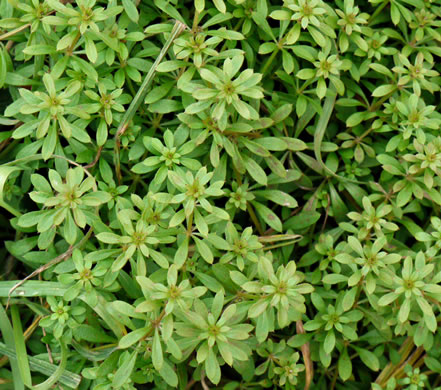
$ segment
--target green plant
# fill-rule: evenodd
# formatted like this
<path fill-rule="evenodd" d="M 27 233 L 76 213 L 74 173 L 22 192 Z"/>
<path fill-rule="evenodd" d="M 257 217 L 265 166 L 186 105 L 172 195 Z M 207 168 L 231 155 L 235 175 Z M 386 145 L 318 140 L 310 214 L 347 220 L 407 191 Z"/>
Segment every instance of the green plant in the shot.
<path fill-rule="evenodd" d="M 441 297 L 441 170 L 440 111 L 441 3 L 434 0 L 212 0 L 0 0 L 0 213 L 3 261 L 0 267 L 0 388 L 26 389 L 189 389 L 258 390 L 265 388 L 317 390 L 356 389 L 440 389 Z"/>

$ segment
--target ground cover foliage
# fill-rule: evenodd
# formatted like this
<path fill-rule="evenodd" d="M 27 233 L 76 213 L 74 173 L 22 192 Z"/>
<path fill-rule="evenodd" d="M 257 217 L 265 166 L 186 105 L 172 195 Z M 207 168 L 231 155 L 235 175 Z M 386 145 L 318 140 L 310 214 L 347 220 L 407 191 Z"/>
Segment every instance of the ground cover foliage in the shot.
<path fill-rule="evenodd" d="M 441 334 L 439 330 L 441 293 L 441 167 L 440 108 L 441 4 L 435 0 L 270 0 L 137 0 L 21 0 L 0 0 L 0 198 L 3 247 L 0 277 L 0 389 L 211 389 L 441 389 Z"/>

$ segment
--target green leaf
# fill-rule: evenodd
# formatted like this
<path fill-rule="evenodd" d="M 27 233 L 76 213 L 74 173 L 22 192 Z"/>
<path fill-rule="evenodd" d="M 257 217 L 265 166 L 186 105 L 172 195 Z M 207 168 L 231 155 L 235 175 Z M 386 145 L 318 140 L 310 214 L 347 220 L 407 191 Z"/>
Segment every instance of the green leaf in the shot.
<path fill-rule="evenodd" d="M 200 13 L 204 10 L 205 6 L 205 0 L 195 0 L 195 8 L 198 13 Z"/>
<path fill-rule="evenodd" d="M 425 365 L 430 369 L 435 372 L 437 373 L 441 373 L 441 362 L 437 359 L 433 357 L 429 356 L 426 356 L 424 360 Z"/>
<path fill-rule="evenodd" d="M 236 31 L 230 30 L 228 30 L 224 27 L 222 27 L 216 30 L 211 30 L 209 33 L 210 35 L 222 38 L 228 40 L 241 40 L 245 39 L 244 35 L 241 33 Z"/>
<path fill-rule="evenodd" d="M 174 82 L 166 82 L 157 87 L 153 88 L 146 96 L 145 101 L 146 104 L 150 104 L 154 103 L 167 96 L 167 95 L 170 91 L 174 85 Z"/>
<path fill-rule="evenodd" d="M 342 221 L 346 218 L 348 211 L 348 209 L 346 205 L 340 196 L 334 185 L 330 182 L 329 187 L 330 191 L 331 205 L 334 216 L 337 222 L 341 222 Z"/>
<path fill-rule="evenodd" d="M 55 54 L 57 50 L 56 49 L 55 47 L 49 45 L 37 44 L 35 45 L 29 46 L 23 49 L 23 53 L 34 56 L 51 54 Z"/>
<path fill-rule="evenodd" d="M 201 281 L 203 285 L 207 287 L 210 290 L 216 293 L 222 290 L 223 289 L 222 284 L 221 284 L 214 278 L 210 276 L 205 273 L 199 272 L 195 272 L 196 277 Z"/>
<path fill-rule="evenodd" d="M 120 242 L 121 237 L 113 233 L 110 233 L 104 232 L 97 235 L 96 234 L 97 239 L 105 243 L 112 244 L 119 244 Z"/>
<path fill-rule="evenodd" d="M 222 13 L 223 14 L 225 14 L 226 10 L 226 8 L 225 4 L 223 0 L 213 0 L 213 2 L 218 11 Z"/>
<path fill-rule="evenodd" d="M 255 318 L 260 316 L 267 308 L 269 303 L 267 300 L 262 299 L 258 301 L 251 306 L 248 312 L 248 316 L 251 318 Z"/>
<path fill-rule="evenodd" d="M 338 370 L 340 378 L 344 381 L 348 380 L 351 377 L 352 373 L 352 364 L 350 359 L 346 348 L 345 347 L 343 351 L 340 355 L 338 362 Z"/>
<path fill-rule="evenodd" d="M 105 304 L 106 302 L 102 296 L 98 295 L 98 302 L 92 308 L 99 317 L 105 322 L 107 327 L 114 333 L 117 338 L 122 338 L 123 334 L 125 331 L 123 324 L 109 312 Z M 87 299 L 83 294 L 78 297 L 83 301 L 87 303 Z"/>
<path fill-rule="evenodd" d="M 350 115 L 346 121 L 347 128 L 348 127 L 352 127 L 356 126 L 366 119 L 366 112 L 357 112 L 351 115 Z"/>
<path fill-rule="evenodd" d="M 158 329 L 156 327 L 153 339 L 152 352 L 152 362 L 155 369 L 159 371 L 162 368 L 164 360 L 163 355 L 160 337 Z"/>
<path fill-rule="evenodd" d="M 48 296 L 56 296 L 60 297 L 64 295 L 64 294 L 67 289 L 66 285 L 56 282 L 37 281 L 29 280 L 24 284 L 20 286 L 10 293 L 10 290 L 20 281 L 0 281 L 0 297 L 9 297 L 9 293 L 11 297 L 25 297 Z"/>
<path fill-rule="evenodd" d="M 78 340 L 83 340 L 96 343 L 107 343 L 105 342 L 111 343 L 115 341 L 115 339 L 99 329 L 90 325 L 85 324 L 81 324 L 81 325 L 73 329 L 73 333 Z"/>
<path fill-rule="evenodd" d="M 174 264 L 180 268 L 184 265 L 187 259 L 188 255 L 188 251 L 189 239 L 185 238 L 182 242 L 178 248 L 174 257 Z"/>
<path fill-rule="evenodd" d="M 381 97 L 390 94 L 396 90 L 398 88 L 394 85 L 393 85 L 387 84 L 389 85 L 383 85 L 378 87 L 372 92 L 372 96 L 379 97 Z"/>
<path fill-rule="evenodd" d="M 224 294 L 223 290 L 221 290 L 216 293 L 211 306 L 211 312 L 216 320 L 218 319 L 222 311 L 224 303 Z"/>
<path fill-rule="evenodd" d="M 300 231 L 309 227 L 316 223 L 320 219 L 321 215 L 319 212 L 311 210 L 304 210 L 298 214 L 288 219 L 285 223 L 285 229 L 291 229 L 294 231 Z"/>
<path fill-rule="evenodd" d="M 150 105 L 149 109 L 152 112 L 163 114 L 165 114 L 182 110 L 182 104 L 178 101 L 167 99 L 162 99 Z"/>
<path fill-rule="evenodd" d="M 144 101 L 155 74 L 159 65 L 162 61 L 174 40 L 181 34 L 185 27 L 185 25 L 181 22 L 177 21 L 174 26 L 172 31 L 169 37 L 151 68 L 150 68 L 139 89 L 132 101 L 128 109 L 126 110 L 118 128 L 117 134 L 122 133 L 126 128 L 140 106 Z M 119 165 L 119 155 L 114 153 L 115 161 L 115 165 Z M 130 3 L 133 9 L 134 5 L 131 0 L 125 0 L 126 5 Z"/>
<path fill-rule="evenodd" d="M 404 300 L 399 311 L 398 316 L 398 320 L 402 323 L 406 322 L 408 318 L 410 311 L 411 302 L 409 299 L 405 299 L 407 300 Z"/>
<path fill-rule="evenodd" d="M 174 388 L 176 388 L 178 384 L 178 377 L 175 372 L 172 368 L 167 362 L 168 361 L 164 361 L 161 369 L 159 373 L 166 383 L 170 386 Z"/>
<path fill-rule="evenodd" d="M 54 373 L 42 383 L 41 383 L 32 387 L 35 390 L 48 390 L 52 388 L 54 384 L 56 384 L 60 379 L 65 370 L 67 364 L 68 356 L 68 351 L 66 346 L 63 341 L 60 340 L 60 344 L 61 356 L 60 363 Z"/>
<path fill-rule="evenodd" d="M 22 325 L 18 308 L 15 304 L 11 308 L 12 322 L 16 356 L 20 374 L 22 382 L 28 387 L 32 387 L 32 381 L 29 364 L 25 341 L 23 333 Z"/>
<path fill-rule="evenodd" d="M 277 215 L 271 210 L 269 208 L 258 202 L 252 201 L 251 203 L 260 217 L 272 228 L 277 231 L 280 232 L 283 230 L 282 223 Z"/>
<path fill-rule="evenodd" d="M 4 85 L 6 80 L 7 72 L 7 66 L 6 55 L 4 50 L 3 47 L 0 47 L 0 88 L 3 88 Z"/>
<path fill-rule="evenodd" d="M 359 348 L 355 348 L 355 349 L 359 355 L 363 363 L 372 370 L 374 371 L 378 371 L 380 367 L 380 363 L 379 360 L 376 355 L 372 352 L 368 350 Z"/>
<path fill-rule="evenodd" d="M 54 375 L 56 378 L 59 374 L 53 375 L 57 371 L 57 367 L 55 365 L 40 359 L 30 356 L 29 357 L 29 364 L 32 371 L 35 371 L 45 375 L 50 376 Z M 80 384 L 81 380 L 81 376 L 64 369 L 58 379 L 59 383 L 63 384 L 73 389 L 77 388 Z M 11 359 L 11 361 L 16 361 L 16 354 L 14 348 L 9 348 L 4 344 L 0 342 L 0 352 Z"/>
<path fill-rule="evenodd" d="M 219 383 L 221 378 L 221 374 L 220 367 L 215 354 L 214 353 L 213 349 L 209 348 L 208 355 L 206 360 L 205 361 L 205 369 L 208 379 L 215 384 Z"/>
<path fill-rule="evenodd" d="M 293 108 L 293 104 L 285 104 L 281 106 L 275 111 L 273 113 L 271 116 L 275 123 L 278 123 L 283 121 L 287 118 L 288 118 L 291 113 Z"/>
<path fill-rule="evenodd" d="M 159 72 L 163 73 L 175 71 L 187 65 L 184 61 L 173 60 L 171 61 L 165 61 L 158 65 L 157 70 L 157 72 Z"/>
<path fill-rule="evenodd" d="M 6 182 L 11 173 L 22 170 L 20 169 L 22 168 L 11 166 L 0 166 L 0 206 L 8 211 L 12 214 L 17 217 L 19 217 L 22 215 L 21 212 L 14 207 L 5 202 L 4 197 L 4 192 Z"/>
<path fill-rule="evenodd" d="M 298 206 L 297 202 L 293 197 L 286 193 L 278 190 L 264 190 L 262 191 L 254 191 L 254 194 L 262 197 L 272 201 L 280 205 L 285 207 L 294 208 Z"/>
<path fill-rule="evenodd" d="M 335 334 L 333 330 L 331 330 L 327 332 L 323 345 L 323 350 L 324 348 L 325 353 L 330 354 L 334 348 L 335 346 L 336 339 Z"/>
<path fill-rule="evenodd" d="M 347 276 L 338 274 L 327 274 L 329 275 L 325 275 L 322 279 L 323 283 L 328 284 L 335 284 L 343 282 L 345 282 L 348 280 Z"/>
<path fill-rule="evenodd" d="M 14 358 L 16 355 L 14 349 L 15 348 L 14 335 L 13 329 L 8 318 L 6 313 L 3 307 L 0 302 L 0 328 L 3 338 L 6 343 L 5 347 L 10 348 L 11 351 L 14 351 Z M 24 390 L 24 384 L 21 375 L 19 366 L 18 362 L 15 358 L 10 360 L 10 364 L 12 369 L 13 382 L 14 386 L 14 390 Z M 0 352 L 11 358 L 12 356 L 5 353 L 2 347 L 5 345 L 0 343 Z"/>
<path fill-rule="evenodd" d="M 329 88 L 329 92 L 328 96 L 324 102 L 322 115 L 320 116 L 314 135 L 314 153 L 316 158 L 322 169 L 332 176 L 340 180 L 347 181 L 352 181 L 336 174 L 323 162 L 321 153 L 322 147 L 322 142 L 327 129 L 328 123 L 334 108 L 336 97 L 336 92 L 333 88 Z"/>
<path fill-rule="evenodd" d="M 253 153 L 260 156 L 264 157 L 268 157 L 271 153 L 265 148 L 259 144 L 250 140 L 249 141 L 246 137 L 242 137 L 241 140 L 245 147 Z"/>
<path fill-rule="evenodd" d="M 252 159 L 247 156 L 242 155 L 245 164 L 245 168 L 252 178 L 256 180 L 259 184 L 266 186 L 267 184 L 267 177 L 264 170 Z"/>
<path fill-rule="evenodd" d="M 137 23 L 139 18 L 139 14 L 137 8 L 134 3 L 133 0 L 122 0 L 122 4 L 127 15 L 133 22 Z"/>
<path fill-rule="evenodd" d="M 50 126 L 47 134 L 43 141 L 42 152 L 43 159 L 45 160 L 49 159 L 52 155 L 55 149 L 57 142 L 57 132 L 56 125 L 54 124 Z"/>
<path fill-rule="evenodd" d="M 353 288 L 345 292 L 343 300 L 343 309 L 346 311 L 350 310 L 353 307 L 355 300 L 358 288 L 356 287 Z"/>
<path fill-rule="evenodd" d="M 193 237 L 194 242 L 195 240 L 196 247 L 199 253 L 205 261 L 211 264 L 213 263 L 214 258 L 212 253 L 209 247 L 204 241 L 197 238 L 198 237 Z"/>
<path fill-rule="evenodd" d="M 127 358 L 125 359 L 123 364 L 120 365 L 115 373 L 112 383 L 113 388 L 121 388 L 122 385 L 126 383 L 127 380 L 131 377 L 133 370 L 135 366 L 136 360 L 138 353 L 139 352 L 135 351 L 130 354 L 126 355 Z"/>

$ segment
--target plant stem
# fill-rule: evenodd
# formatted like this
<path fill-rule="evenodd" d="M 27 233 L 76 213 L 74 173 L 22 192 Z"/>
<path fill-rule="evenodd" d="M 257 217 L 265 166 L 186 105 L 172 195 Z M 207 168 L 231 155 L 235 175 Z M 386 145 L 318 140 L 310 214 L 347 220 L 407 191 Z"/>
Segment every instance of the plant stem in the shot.
<path fill-rule="evenodd" d="M 4 208 L 5 209 L 9 212 L 16 217 L 20 217 L 22 214 L 20 211 L 11 206 L 5 202 L 1 200 L 0 201 L 0 207 Z"/>
<path fill-rule="evenodd" d="M 360 296 L 362 290 L 362 286 L 364 282 L 365 277 L 363 276 L 362 276 L 358 284 L 356 295 L 354 301 L 353 307 L 357 306 Z"/>
<path fill-rule="evenodd" d="M 306 374 L 304 390 L 309 390 L 314 374 L 314 369 L 312 361 L 310 354 L 310 346 L 309 341 L 301 346 L 302 355 L 305 365 L 305 374 Z M 304 327 L 303 321 L 301 319 L 296 322 L 296 334 L 306 334 Z"/>
<path fill-rule="evenodd" d="M 397 88 L 395 88 L 395 89 L 386 95 L 384 96 L 379 100 L 372 106 L 367 110 L 370 112 L 374 112 L 379 108 L 380 108 L 382 104 L 386 101 L 396 92 Z"/>
<path fill-rule="evenodd" d="M 330 390 L 334 390 L 334 388 L 335 388 L 338 376 L 338 368 L 335 368 L 335 370 L 332 380 L 330 388 Z"/>
<path fill-rule="evenodd" d="M 8 32 L 0 36 L 0 41 L 3 40 L 7 39 L 24 30 L 31 26 L 31 24 L 29 23 L 15 29 Z"/>
<path fill-rule="evenodd" d="M 134 96 L 136 95 L 136 91 L 135 90 L 131 79 L 126 75 L 127 84 L 131 94 Z"/>
<path fill-rule="evenodd" d="M 15 147 L 20 141 L 19 139 L 15 139 L 1 151 L 0 155 L 0 159 L 1 159 L 9 153 L 9 151 L 14 149 Z"/>
<path fill-rule="evenodd" d="M 197 11 L 195 11 L 194 18 L 193 17 L 192 33 L 195 34 L 198 26 L 199 18 L 199 12 Z"/>
<path fill-rule="evenodd" d="M 46 270 L 51 267 L 70 257 L 75 249 L 80 248 L 88 241 L 92 233 L 93 229 L 91 226 L 88 231 L 84 237 L 75 245 L 70 247 L 67 251 L 51 260 L 47 263 L 41 266 L 34 271 L 22 280 L 16 284 L 9 290 L 7 303 L 6 308 L 9 306 L 9 302 L 12 294 L 16 289 L 22 285 L 28 280 L 37 275 L 38 275 Z"/>
<path fill-rule="evenodd" d="M 25 341 L 28 340 L 38 326 L 40 319 L 41 321 L 42 316 L 37 316 L 31 324 L 24 332 L 23 334 Z M 0 360 L 0 367 L 4 366 L 8 361 L 9 359 L 10 358 L 6 355 L 4 355 Z"/>
<path fill-rule="evenodd" d="M 193 220 L 194 216 L 194 212 L 192 212 L 189 217 L 188 219 L 187 226 L 187 237 L 190 237 L 192 234 Z"/>
<path fill-rule="evenodd" d="M 389 2 L 391 0 L 385 0 L 374 12 L 369 19 L 368 24 L 369 25 L 371 25 L 375 19 L 378 15 Z"/>
<path fill-rule="evenodd" d="M 210 390 L 210 389 L 206 383 L 205 382 L 205 371 L 203 370 L 201 370 L 201 385 L 203 389 L 204 390 Z"/>
<path fill-rule="evenodd" d="M 152 320 L 152 323 L 149 330 L 147 331 L 145 335 L 141 340 L 145 340 L 146 338 L 150 337 L 156 327 L 159 326 L 160 323 L 165 315 L 165 309 L 163 309 L 156 320 Z"/>
<path fill-rule="evenodd" d="M 149 70 L 142 84 L 124 115 L 121 121 L 115 136 L 114 158 L 115 170 L 119 185 L 122 180 L 120 164 L 120 138 L 128 128 L 129 124 L 139 107 L 143 102 L 155 75 L 157 68 L 165 56 L 174 40 L 188 27 L 181 22 L 177 20 L 170 35 L 151 68 Z"/>
<path fill-rule="evenodd" d="M 248 201 L 247 203 L 247 210 L 255 226 L 259 233 L 259 235 L 263 236 L 265 233 L 256 215 L 252 206 Z"/>
<path fill-rule="evenodd" d="M 396 368 L 400 366 L 404 362 L 406 361 L 410 354 L 414 346 L 412 337 L 408 337 L 404 342 L 401 347 L 399 351 L 401 358 L 399 362 L 395 365 L 391 362 L 387 364 L 385 368 L 382 371 L 377 378 L 375 382 L 381 386 L 384 386 L 387 382 Z"/>
<path fill-rule="evenodd" d="M 67 55 L 71 56 L 73 51 L 81 36 L 80 30 L 79 32 L 78 30 L 77 34 L 71 44 L 66 50 Z"/>
<path fill-rule="evenodd" d="M 280 49 L 278 46 L 272 53 L 271 55 L 266 62 L 263 67 L 261 72 L 263 76 L 265 76 L 267 71 L 277 55 L 280 50 Z"/>
<path fill-rule="evenodd" d="M 240 19 L 236 25 L 233 29 L 233 31 L 238 31 L 239 29 L 242 25 L 244 21 L 244 19 Z M 226 49 L 227 45 L 227 40 L 223 45 L 220 51 L 221 52 L 222 52 Z"/>
<path fill-rule="evenodd" d="M 264 246 L 263 250 L 265 251 L 275 249 L 280 247 L 289 246 L 287 245 L 292 245 L 299 241 L 297 238 L 296 240 L 286 241 L 282 243 L 278 244 L 276 244 L 269 246 Z"/>
<path fill-rule="evenodd" d="M 248 201 L 247 204 L 247 210 L 255 226 L 258 231 L 260 236 L 264 236 L 265 233 L 261 226 L 261 225 L 250 203 Z M 237 181 L 240 187 L 242 184 L 242 180 L 240 174 L 234 166 L 233 167 L 236 178 Z"/>

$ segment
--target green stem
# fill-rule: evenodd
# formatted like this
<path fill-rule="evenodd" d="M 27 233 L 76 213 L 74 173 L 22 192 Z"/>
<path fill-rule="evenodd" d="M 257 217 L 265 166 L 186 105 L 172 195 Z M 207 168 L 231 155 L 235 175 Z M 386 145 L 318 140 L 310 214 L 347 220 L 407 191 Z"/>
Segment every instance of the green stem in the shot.
<path fill-rule="evenodd" d="M 238 31 L 239 29 L 242 25 L 245 19 L 243 17 L 242 20 L 241 18 L 233 29 L 233 31 Z M 227 42 L 225 42 L 222 47 L 220 51 L 221 52 L 222 52 L 226 49 L 227 45 Z"/>
<path fill-rule="evenodd" d="M 367 110 L 370 112 L 374 112 L 379 108 L 380 108 L 385 101 L 386 101 L 396 92 L 397 88 L 395 88 L 395 89 L 386 95 L 384 96 L 379 100 L 372 106 Z"/>
<path fill-rule="evenodd" d="M 0 41 L 9 38 L 22 31 L 26 29 L 32 25 L 29 23 L 15 29 L 8 32 L 0 36 Z"/>
<path fill-rule="evenodd" d="M 198 26 L 199 19 L 199 15 L 200 15 L 198 11 L 195 11 L 193 22 L 192 29 L 192 33 L 195 34 Z"/>
<path fill-rule="evenodd" d="M 138 175 L 134 177 L 132 183 L 129 188 L 128 191 L 128 193 L 135 193 L 137 192 L 135 190 L 137 186 L 141 179 L 142 178 Z"/>
<path fill-rule="evenodd" d="M 265 233 L 261 226 L 261 225 L 250 203 L 248 201 L 247 204 L 247 210 L 255 226 L 258 231 L 260 236 L 264 236 Z M 242 180 L 240 174 L 234 166 L 233 165 L 233 169 L 236 177 L 237 183 L 238 183 L 240 187 L 242 184 Z"/>
<path fill-rule="evenodd" d="M 192 212 L 189 217 L 188 219 L 187 226 L 187 235 L 189 238 L 192 234 L 193 220 L 194 216 L 194 212 Z"/>
<path fill-rule="evenodd" d="M 9 212 L 16 217 L 19 217 L 23 215 L 21 212 L 5 202 L 4 203 L 1 199 L 0 201 L 0 207 L 1 207 L 5 209 Z"/>
<path fill-rule="evenodd" d="M 65 252 L 49 261 L 49 262 L 43 265 L 38 268 L 25 278 L 16 284 L 9 290 L 8 295 L 8 299 L 6 307 L 8 307 L 10 299 L 14 291 L 22 285 L 28 280 L 41 273 L 53 266 L 69 258 L 72 254 L 75 249 L 80 248 L 87 243 L 91 236 L 94 229 L 91 227 L 86 234 L 76 245 L 72 246 Z"/>
<path fill-rule="evenodd" d="M 29 355 L 28 362 L 29 360 L 29 366 L 32 371 L 38 372 L 48 376 L 53 375 L 57 368 L 55 365 L 43 360 Z M 65 369 L 59 378 L 59 382 L 71 388 L 78 388 L 82 378 L 78 374 L 71 372 Z M 16 361 L 17 357 L 17 354 L 15 350 L 0 342 L 0 352 L 4 355 L 8 356 L 12 360 Z"/>
<path fill-rule="evenodd" d="M 365 277 L 363 275 L 358 284 L 356 295 L 354 301 L 354 303 L 352 307 L 356 307 L 358 303 L 362 289 L 362 286 L 364 282 Z"/>
<path fill-rule="evenodd" d="M 299 241 L 298 239 L 294 240 L 288 241 L 282 243 L 269 246 L 266 246 L 262 249 L 265 251 L 275 249 L 280 247 L 289 246 L 287 245 L 292 245 Z"/>
<path fill-rule="evenodd" d="M 234 165 L 233 164 L 233 169 L 235 174 L 238 185 L 241 186 L 242 184 L 242 180 L 240 174 Z"/>
<path fill-rule="evenodd" d="M 66 50 L 66 52 L 69 56 L 73 54 L 72 53 L 81 36 L 80 30 L 79 32 L 78 30 L 77 34 L 71 44 Z"/>
<path fill-rule="evenodd" d="M 387 382 L 391 376 L 395 369 L 405 362 L 408 358 L 411 352 L 414 347 L 414 345 L 412 337 L 408 337 L 404 342 L 401 347 L 399 351 L 401 355 L 400 361 L 396 364 L 389 362 L 376 379 L 375 383 L 383 387 Z"/>
<path fill-rule="evenodd" d="M 121 136 L 125 132 L 129 125 L 129 124 L 139 107 L 144 101 L 146 95 L 155 75 L 157 68 L 165 56 L 174 40 L 187 28 L 184 24 L 177 20 L 169 37 L 151 68 L 149 70 L 142 84 L 124 115 L 121 121 L 115 136 L 114 161 L 116 174 L 119 184 L 122 180 L 120 164 L 120 142 L 119 140 Z"/>
<path fill-rule="evenodd" d="M 262 69 L 261 73 L 265 76 L 267 71 L 268 71 L 270 66 L 276 57 L 278 53 L 282 50 L 286 39 L 286 35 L 285 35 L 277 42 L 277 46 L 276 48 L 266 62 Z"/>
<path fill-rule="evenodd" d="M 141 340 L 145 340 L 147 338 L 151 336 L 154 331 L 154 330 L 160 323 L 165 315 L 165 309 L 163 309 L 156 320 L 154 320 L 155 324 L 152 323 L 149 330 L 147 331 L 145 335 Z M 156 323 L 156 327 L 155 325 Z"/>
<path fill-rule="evenodd" d="M 359 140 L 360 142 L 374 130 L 374 129 L 375 128 L 371 127 L 363 133 L 359 138 Z"/>
<path fill-rule="evenodd" d="M 9 145 L 4 148 L 4 149 L 0 154 L 0 159 L 1 159 L 5 156 L 11 151 L 9 150 L 13 150 L 15 147 L 20 141 L 19 139 L 14 139 Z"/>
<path fill-rule="evenodd" d="M 334 388 L 335 388 L 338 376 L 338 369 L 336 368 L 333 376 L 330 388 L 330 390 L 334 390 Z"/>
<path fill-rule="evenodd" d="M 312 78 L 314 79 L 307 80 L 303 83 L 302 87 L 297 92 L 299 95 L 304 93 L 302 92 L 310 85 L 318 79 L 317 77 Z"/>
<path fill-rule="evenodd" d="M 248 201 L 247 204 L 247 210 L 255 226 L 259 233 L 259 235 L 263 236 L 265 233 L 261 226 L 261 225 L 250 203 Z"/>
<path fill-rule="evenodd" d="M 391 0 L 385 0 L 374 12 L 371 16 L 368 22 L 368 25 L 371 25 L 375 19 L 389 2 Z"/>
<path fill-rule="evenodd" d="M 126 77 L 127 84 L 131 94 L 134 96 L 136 95 L 136 91 L 135 90 L 131 79 L 127 76 Z"/>
<path fill-rule="evenodd" d="M 272 53 L 270 57 L 268 59 L 263 67 L 261 72 L 264 77 L 270 66 L 276 57 L 281 48 L 277 47 Z"/>

